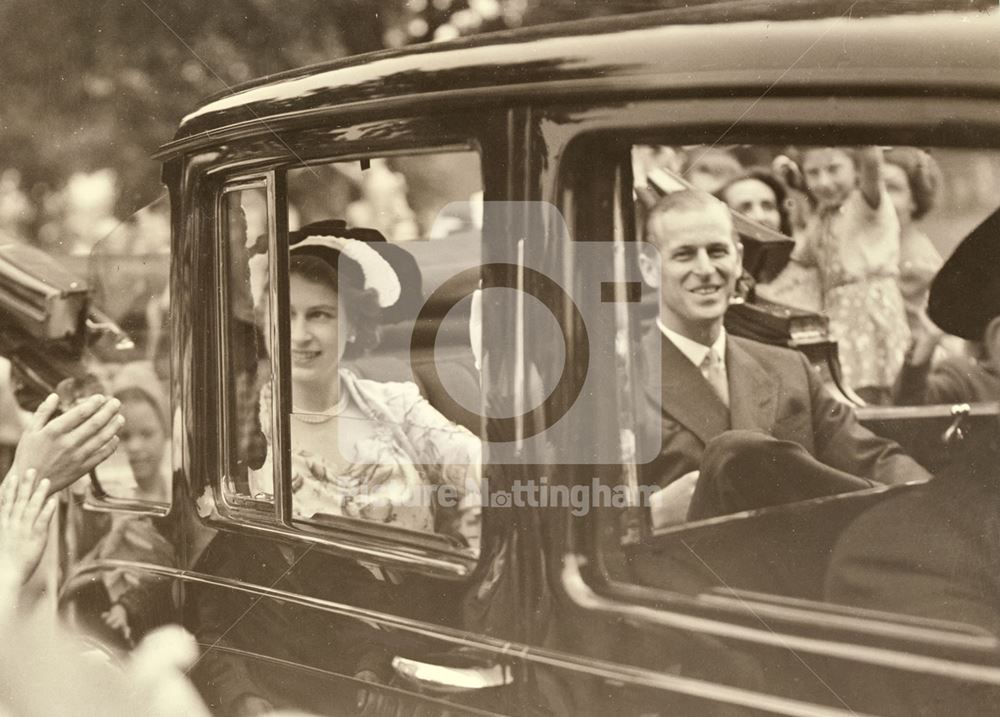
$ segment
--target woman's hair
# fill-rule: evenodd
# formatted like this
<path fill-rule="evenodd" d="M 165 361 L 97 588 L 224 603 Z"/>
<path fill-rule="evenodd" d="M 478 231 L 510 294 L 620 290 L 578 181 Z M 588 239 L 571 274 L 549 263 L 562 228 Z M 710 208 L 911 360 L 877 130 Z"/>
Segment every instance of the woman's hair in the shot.
<path fill-rule="evenodd" d="M 918 220 L 927 214 L 935 205 L 941 183 L 941 175 L 939 167 L 931 155 L 925 151 L 914 147 L 895 147 L 886 151 L 884 155 L 884 162 L 898 166 L 903 170 L 907 178 L 914 204 L 913 219 Z"/>
<path fill-rule="evenodd" d="M 118 399 L 122 404 L 131 403 L 146 403 L 152 408 L 165 435 L 169 435 L 170 432 L 165 408 L 162 403 L 154 394 L 147 390 L 137 386 L 130 386 L 119 390 L 114 393 L 114 397 Z"/>
<path fill-rule="evenodd" d="M 792 226 L 790 210 L 790 200 L 786 186 L 775 174 L 765 167 L 751 167 L 743 173 L 726 182 L 714 195 L 725 203 L 725 193 L 730 187 L 739 182 L 749 180 L 756 180 L 764 184 L 771 189 L 775 197 L 777 210 L 779 214 L 779 230 L 788 237 L 792 236 Z"/>
<path fill-rule="evenodd" d="M 312 254 L 292 251 L 289 260 L 289 274 L 299 276 L 308 281 L 329 287 L 342 299 L 341 304 L 355 331 L 353 347 L 363 352 L 375 348 L 379 342 L 380 311 L 377 292 L 373 289 L 363 289 L 363 280 L 351 280 L 349 273 L 342 276 L 338 268 L 323 258 Z"/>

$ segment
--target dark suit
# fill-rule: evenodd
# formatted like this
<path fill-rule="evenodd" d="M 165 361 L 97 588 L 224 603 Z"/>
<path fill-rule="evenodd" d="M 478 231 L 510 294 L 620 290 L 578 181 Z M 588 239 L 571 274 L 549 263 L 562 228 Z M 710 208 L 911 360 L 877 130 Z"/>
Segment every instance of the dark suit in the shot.
<path fill-rule="evenodd" d="M 882 483 L 897 483 L 928 478 L 928 474 L 894 443 L 873 434 L 858 423 L 852 408 L 834 399 L 801 353 L 731 336 L 727 337 L 726 362 L 731 407 L 727 408 L 698 369 L 657 329 L 644 336 L 642 371 L 655 370 L 655 342 L 660 342 L 661 383 L 659 396 L 655 392 L 655 382 L 646 381 L 646 411 L 640 438 L 648 448 L 663 438 L 658 457 L 640 468 L 644 483 L 665 486 L 692 470 L 702 470 L 702 459 L 708 443 L 732 429 L 758 432 L 801 447 L 805 455 L 840 473 Z"/>
<path fill-rule="evenodd" d="M 902 491 L 863 513 L 843 532 L 834 549 L 825 584 L 825 597 L 831 602 L 925 618 L 962 624 L 1000 636 L 1000 453 L 995 435 L 984 436 L 958 461 L 928 483 Z M 951 683 L 936 680 L 925 683 L 861 669 L 851 678 L 851 688 L 866 705 L 875 705 L 878 715 L 950 715 L 998 714 L 1000 706 L 996 689 L 957 680 Z"/>
<path fill-rule="evenodd" d="M 985 436 L 958 461 L 932 481 L 883 502 L 861 515 L 838 540 L 826 582 L 826 597 L 833 602 L 976 625 L 1000 637 L 1000 457 L 995 436 Z"/>

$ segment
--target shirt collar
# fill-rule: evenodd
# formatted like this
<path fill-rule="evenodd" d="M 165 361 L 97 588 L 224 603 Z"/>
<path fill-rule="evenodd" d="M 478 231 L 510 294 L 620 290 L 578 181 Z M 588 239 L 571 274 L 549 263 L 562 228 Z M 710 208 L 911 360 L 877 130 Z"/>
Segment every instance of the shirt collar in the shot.
<path fill-rule="evenodd" d="M 694 365 L 700 368 L 705 358 L 711 350 L 715 350 L 717 356 L 724 358 L 726 346 L 726 330 L 722 328 L 716 341 L 710 346 L 706 346 L 666 327 L 661 320 L 657 319 L 657 326 L 666 338 L 672 342 Z"/>

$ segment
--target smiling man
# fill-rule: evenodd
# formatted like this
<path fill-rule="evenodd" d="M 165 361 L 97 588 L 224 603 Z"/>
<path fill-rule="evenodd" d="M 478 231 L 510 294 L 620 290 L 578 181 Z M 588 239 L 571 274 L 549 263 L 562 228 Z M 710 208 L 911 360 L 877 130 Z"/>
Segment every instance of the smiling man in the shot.
<path fill-rule="evenodd" d="M 645 336 L 644 371 L 661 370 L 660 395 L 650 395 L 640 439 L 660 446 L 658 458 L 641 467 L 644 483 L 662 486 L 651 502 L 654 527 L 865 488 L 877 483 L 894 483 L 928 478 L 928 474 L 896 445 L 873 434 L 859 424 L 851 408 L 833 398 L 801 353 L 726 335 L 723 321 L 741 270 L 742 251 L 727 207 L 715 198 L 693 189 L 664 195 L 650 210 L 645 229 L 645 240 L 659 251 L 642 253 L 639 267 L 645 281 L 659 290 L 659 311 L 656 327 Z M 660 367 L 653 366 L 656 346 L 659 341 Z M 647 381 L 650 394 L 657 382 Z"/>

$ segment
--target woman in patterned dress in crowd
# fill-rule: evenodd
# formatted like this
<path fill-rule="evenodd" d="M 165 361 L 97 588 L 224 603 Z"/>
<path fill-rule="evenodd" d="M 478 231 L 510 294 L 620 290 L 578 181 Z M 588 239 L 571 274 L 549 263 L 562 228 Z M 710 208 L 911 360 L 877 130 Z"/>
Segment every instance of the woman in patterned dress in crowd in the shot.
<path fill-rule="evenodd" d="M 802 152 L 801 170 L 805 188 L 815 206 L 815 214 L 808 220 L 793 257 L 798 263 L 818 268 L 824 313 L 829 317 L 831 335 L 837 342 L 844 381 L 866 402 L 880 404 L 889 403 L 894 382 L 903 362 L 910 335 L 903 298 L 899 286 L 900 224 L 884 183 L 882 149 L 875 147 L 852 149 L 837 147 L 809 147 Z"/>

